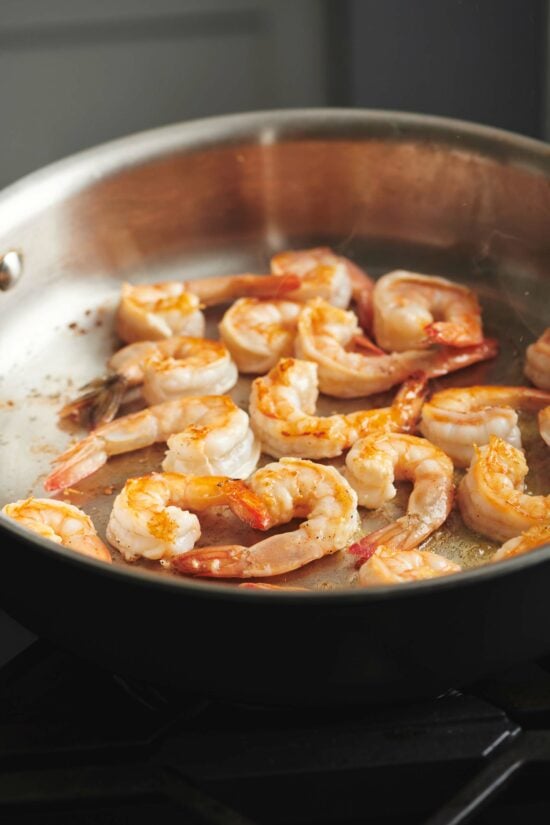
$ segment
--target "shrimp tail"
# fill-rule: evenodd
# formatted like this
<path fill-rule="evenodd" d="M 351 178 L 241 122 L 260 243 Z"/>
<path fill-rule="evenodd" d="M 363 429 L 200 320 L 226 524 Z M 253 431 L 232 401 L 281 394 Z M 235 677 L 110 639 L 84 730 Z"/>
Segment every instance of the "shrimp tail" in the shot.
<path fill-rule="evenodd" d="M 353 344 L 358 348 L 362 349 L 366 351 L 371 355 L 386 355 L 385 351 L 379 347 L 366 335 L 356 335 L 353 339 Z"/>
<path fill-rule="evenodd" d="M 458 370 L 471 365 L 480 361 L 487 360 L 493 358 L 498 354 L 499 348 L 499 343 L 497 339 L 485 338 L 478 344 L 454 349 L 450 347 L 441 350 L 434 362 L 427 370 L 427 375 L 431 378 L 441 376 L 453 371 Z"/>
<path fill-rule="evenodd" d="M 419 371 L 412 374 L 402 385 L 395 397 L 392 404 L 392 411 L 397 418 L 400 430 L 404 432 L 410 432 L 414 430 L 421 414 L 422 408 L 428 392 L 428 376 L 424 371 Z"/>
<path fill-rule="evenodd" d="M 251 575 L 248 561 L 249 553 L 248 548 L 238 545 L 230 545 L 226 546 L 204 547 L 174 557 L 171 563 L 172 568 L 181 574 L 222 578 L 229 577 L 244 578 Z"/>
<path fill-rule="evenodd" d="M 226 493 L 229 506 L 233 512 L 239 519 L 255 529 L 266 530 L 272 526 L 272 520 L 268 509 L 263 500 L 248 488 L 244 482 L 232 480 L 226 480 L 224 487 L 224 492 Z"/>
<path fill-rule="evenodd" d="M 84 478 L 93 473 L 107 462 L 107 454 L 96 437 L 93 434 L 75 445 L 60 456 L 55 462 L 57 466 L 46 478 L 44 482 L 44 489 L 50 492 L 57 492 L 67 487 L 72 486 Z"/>
<path fill-rule="evenodd" d="M 378 548 L 378 543 L 369 541 L 371 536 L 367 535 L 357 542 L 351 545 L 348 549 L 349 553 L 357 557 L 357 562 L 356 567 L 360 567 L 372 557 Z"/>
<path fill-rule="evenodd" d="M 462 347 L 476 345 L 482 343 L 483 339 L 480 332 L 477 341 L 473 339 L 472 332 L 467 325 L 462 326 L 458 324 L 443 321 L 430 323 L 424 329 L 427 339 L 431 343 L 460 348 Z"/>
<path fill-rule="evenodd" d="M 95 379 L 81 388 L 84 392 L 75 399 L 64 406 L 60 412 L 60 417 L 70 419 L 91 430 L 102 424 L 112 421 L 118 410 L 128 387 L 128 381 L 124 376 L 115 373 Z"/>

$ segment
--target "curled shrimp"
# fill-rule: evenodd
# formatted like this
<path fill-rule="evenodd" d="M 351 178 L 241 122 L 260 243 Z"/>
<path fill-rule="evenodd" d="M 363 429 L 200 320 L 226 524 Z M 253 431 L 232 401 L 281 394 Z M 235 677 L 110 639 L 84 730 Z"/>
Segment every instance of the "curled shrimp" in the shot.
<path fill-rule="evenodd" d="M 366 562 L 360 568 L 358 577 L 359 585 L 368 586 L 387 585 L 429 579 L 452 574 L 461 571 L 461 566 L 438 554 L 424 550 L 407 550 L 393 549 L 382 545 L 378 547 Z"/>
<path fill-rule="evenodd" d="M 532 527 L 524 532 L 519 536 L 510 539 L 501 546 L 495 553 L 491 559 L 491 562 L 498 561 L 514 557 L 525 553 L 542 546 L 550 543 L 550 523 Z"/>
<path fill-rule="evenodd" d="M 480 308 L 475 294 L 465 287 L 444 279 L 401 270 L 397 270 L 381 277 L 376 283 L 373 293 L 373 328 L 377 343 L 385 350 L 397 352 L 427 347 L 434 343 L 457 347 L 471 346 L 482 343 L 483 338 Z"/>
<path fill-rule="evenodd" d="M 271 297 L 277 298 L 299 285 L 299 278 L 292 276 L 285 277 L 244 274 L 229 276 L 222 276 L 184 282 L 174 281 L 140 285 L 123 284 L 115 322 L 117 335 L 124 341 L 128 343 L 144 340 L 155 340 L 181 335 L 200 337 L 204 334 L 205 321 L 200 307 L 224 303 L 242 296 Z"/>
<path fill-rule="evenodd" d="M 129 479 L 115 500 L 107 528 L 107 538 L 123 555 L 128 562 L 142 557 L 152 560 L 164 560 L 192 550 L 201 533 L 199 520 L 193 511 L 200 512 L 215 506 L 229 506 L 238 517 L 255 528 L 264 529 L 269 525 L 269 514 L 264 504 L 243 482 L 216 476 L 200 477 L 174 473 L 154 473 L 142 477 Z"/>
<path fill-rule="evenodd" d="M 385 391 L 407 379 L 411 374 L 420 371 L 431 377 L 441 376 L 495 356 L 498 350 L 497 342 L 487 338 L 480 344 L 460 349 L 447 347 L 382 354 L 365 353 L 364 342 L 356 316 L 352 312 L 333 307 L 318 299 L 308 302 L 299 317 L 296 344 L 297 357 L 315 362 L 319 369 L 319 387 L 322 392 L 335 397 L 346 398 L 360 397 Z M 359 344 L 364 351 L 356 351 L 349 348 Z"/>
<path fill-rule="evenodd" d="M 465 388 L 450 388 L 437 393 L 422 407 L 422 419 L 420 428 L 423 435 L 446 452 L 458 467 L 467 467 L 474 454 L 474 445 L 480 446 L 487 443 L 492 435 L 497 435 L 516 447 L 521 449 L 521 437 L 516 410 L 538 411 L 550 404 L 550 393 L 527 387 L 472 386 Z M 544 421 L 541 429 L 544 433 Z"/>
<path fill-rule="evenodd" d="M 211 394 L 220 395 L 231 389 L 237 381 L 238 371 L 223 343 L 207 339 L 182 336 L 175 337 L 157 341 L 142 341 L 130 344 L 117 352 L 108 361 L 109 374 L 105 378 L 97 379 L 84 387 L 85 393 L 65 406 L 60 413 L 61 417 L 70 417 L 92 428 L 113 420 L 128 388 L 142 385 L 142 394 L 147 404 L 155 404 L 181 397 Z"/>
<path fill-rule="evenodd" d="M 391 407 L 367 410 L 323 417 L 314 415 L 318 396 L 317 364 L 292 358 L 281 359 L 268 374 L 253 381 L 250 399 L 250 414 L 252 426 L 261 441 L 263 450 L 274 457 L 293 456 L 317 459 L 338 456 L 360 437 L 374 431 L 404 430 L 412 428 L 419 417 L 425 390 L 425 379 L 421 376 L 411 379 L 398 394 Z"/>
<path fill-rule="evenodd" d="M 415 548 L 444 523 L 452 507 L 454 491 L 452 462 L 445 453 L 425 439 L 405 434 L 386 433 L 369 436 L 355 443 L 346 458 L 346 477 L 357 493 L 359 504 L 372 509 L 380 507 L 396 495 L 395 480 L 407 480 L 413 482 L 413 489 L 409 499 L 406 515 L 392 523 L 364 537 L 350 548 L 350 552 L 362 558 L 371 556 L 373 549 L 383 544 L 391 550 L 410 550 Z"/>
<path fill-rule="evenodd" d="M 533 496 L 523 491 L 528 468 L 523 452 L 500 438 L 493 435 L 486 446 L 476 448 L 473 460 L 465 476 L 459 485 L 458 502 L 463 519 L 468 527 L 495 540 L 506 541 L 533 527 L 550 522 L 550 496 Z"/>
<path fill-rule="evenodd" d="M 47 491 L 57 491 L 75 484 L 98 470 L 111 456 L 136 450 L 159 442 L 168 441 L 169 451 L 163 463 L 164 470 L 208 475 L 226 475 L 245 478 L 256 467 L 260 450 L 259 445 L 250 429 L 248 416 L 228 396 L 203 396 L 164 402 L 99 427 L 56 459 L 56 467 L 45 480 L 44 486 Z"/>
<path fill-rule="evenodd" d="M 536 342 L 527 347 L 526 354 L 525 374 L 536 386 L 542 389 L 550 390 L 550 326 L 543 333 Z"/>
<path fill-rule="evenodd" d="M 270 577 L 292 571 L 346 546 L 358 529 L 357 498 L 351 487 L 335 468 L 293 458 L 284 458 L 255 472 L 248 482 L 248 487 L 266 504 L 272 525 L 288 523 L 293 518 L 306 518 L 297 530 L 271 536 L 249 547 L 239 545 L 198 549 L 174 559 L 173 566 L 180 573 L 209 577 L 244 578 Z"/>
<path fill-rule="evenodd" d="M 110 551 L 98 536 L 90 517 L 74 505 L 53 499 L 29 498 L 5 505 L 2 509 L 3 514 L 40 536 L 84 555 L 106 562 L 112 562 Z"/>
<path fill-rule="evenodd" d="M 234 303 L 226 312 L 219 326 L 220 335 L 234 360 L 240 372 L 245 373 L 263 374 L 272 368 L 281 357 L 292 355 L 294 350 L 294 343 L 298 317 L 302 308 L 302 304 L 285 300 L 261 300 L 253 298 L 242 298 Z"/>

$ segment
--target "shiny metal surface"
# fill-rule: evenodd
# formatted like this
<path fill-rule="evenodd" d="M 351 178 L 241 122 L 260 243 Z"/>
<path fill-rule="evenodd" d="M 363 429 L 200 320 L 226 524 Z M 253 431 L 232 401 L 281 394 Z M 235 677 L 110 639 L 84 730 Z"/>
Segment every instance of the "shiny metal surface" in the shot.
<path fill-rule="evenodd" d="M 14 286 L 22 275 L 23 269 L 23 257 L 21 253 L 15 250 L 10 250 L 0 258 L 0 291 L 6 291 Z"/>
<path fill-rule="evenodd" d="M 350 257 L 376 275 L 397 266 L 444 275 L 476 287 L 482 303 L 487 333 L 501 339 L 499 358 L 437 382 L 437 386 L 478 383 L 523 383 L 522 362 L 524 349 L 550 321 L 547 298 L 550 274 L 550 147 L 479 127 L 417 116 L 331 110 L 271 113 L 223 118 L 172 127 L 125 139 L 65 161 L 22 181 L 0 196 L 0 248 L 25 250 L 25 278 L 0 297 L 0 502 L 42 492 L 41 483 L 53 457 L 64 449 L 78 431 L 58 424 L 57 411 L 79 386 L 102 372 L 105 360 L 115 347 L 111 320 L 121 282 L 200 277 L 238 271 L 266 271 L 270 255 L 280 249 L 323 243 Z M 103 533 L 113 496 L 128 476 L 150 471 L 161 465 L 162 446 L 117 458 L 67 497 L 89 512 Z M 494 546 L 465 531 L 456 512 L 430 542 L 430 547 L 470 566 L 480 564 Z M 353 582 L 353 568 L 340 554 L 284 578 L 295 583 L 330 589 Z M 531 468 L 529 483 L 533 492 L 546 492 L 550 466 L 549 451 L 542 450 L 531 421 L 525 421 L 526 445 Z M 221 530 L 214 514 L 203 519 L 203 542 L 254 541 L 252 533 L 231 520 Z M 402 512 L 408 490 L 404 486 L 397 499 L 381 513 L 365 515 L 365 523 L 373 528 Z M 351 403 L 322 398 L 319 408 L 322 414 L 384 403 L 386 396 Z M 235 392 L 236 401 L 245 405 L 249 382 L 243 378 Z M 211 331 L 220 315 L 211 314 Z"/>

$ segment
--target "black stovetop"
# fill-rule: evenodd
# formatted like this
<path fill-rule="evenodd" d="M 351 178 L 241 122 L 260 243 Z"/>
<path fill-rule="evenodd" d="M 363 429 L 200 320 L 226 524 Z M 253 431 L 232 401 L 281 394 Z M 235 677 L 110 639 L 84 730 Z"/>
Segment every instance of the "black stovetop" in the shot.
<path fill-rule="evenodd" d="M 550 822 L 550 661 L 526 665 L 466 692 L 454 691 L 433 701 L 404 707 L 285 710 L 227 704 L 128 681 L 38 641 L 0 670 L 0 822 L 30 825 L 103 825 L 184 823 L 188 825 L 303 824 L 394 823 L 442 825 L 467 821 L 487 825 L 516 820 L 531 825 Z"/>

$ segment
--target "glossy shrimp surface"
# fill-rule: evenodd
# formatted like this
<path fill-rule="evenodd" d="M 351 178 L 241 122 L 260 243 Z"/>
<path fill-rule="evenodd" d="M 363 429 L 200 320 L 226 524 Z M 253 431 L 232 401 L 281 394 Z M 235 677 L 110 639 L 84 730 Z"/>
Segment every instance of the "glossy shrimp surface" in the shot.
<path fill-rule="evenodd" d="M 315 414 L 318 395 L 317 366 L 310 362 L 292 358 L 282 359 L 266 376 L 258 378 L 253 382 L 250 399 L 250 412 L 252 427 L 261 441 L 263 450 L 274 457 L 292 456 L 317 459 L 338 456 L 361 436 L 374 431 L 406 430 L 412 428 L 419 416 L 424 394 L 425 382 L 422 377 L 411 380 L 397 396 L 392 407 L 322 417 Z"/>
<path fill-rule="evenodd" d="M 427 347 L 434 343 L 456 347 L 473 346 L 482 342 L 483 338 L 480 308 L 475 294 L 465 287 L 439 277 L 423 275 L 398 269 L 381 277 L 375 285 L 373 295 L 373 328 L 377 343 L 385 350 L 397 352 Z"/>
<path fill-rule="evenodd" d="M 248 417 L 228 396 L 204 396 L 193 398 L 183 398 L 162 403 L 104 425 L 91 432 L 87 437 L 70 448 L 55 461 L 56 467 L 44 481 L 45 490 L 55 491 L 71 486 L 98 470 L 111 456 L 136 450 L 159 442 L 168 441 L 169 451 L 163 465 L 163 469 L 202 475 L 228 475 L 234 477 L 245 477 L 255 468 L 259 455 L 259 445 L 249 427 Z"/>
<path fill-rule="evenodd" d="M 359 585 L 367 587 L 396 584 L 429 579 L 461 572 L 461 567 L 457 564 L 438 554 L 424 550 L 403 550 L 380 546 L 360 568 L 358 576 Z"/>
<path fill-rule="evenodd" d="M 226 312 L 219 326 L 220 335 L 241 373 L 263 374 L 270 370 L 281 357 L 293 355 L 297 321 L 303 305 L 296 302 L 281 300 L 263 300 L 252 298 L 242 298 L 234 303 Z"/>
<path fill-rule="evenodd" d="M 491 436 L 489 444 L 476 448 L 473 460 L 459 487 L 458 501 L 463 520 L 472 529 L 495 540 L 504 541 L 514 538 L 529 529 L 550 522 L 550 496 L 532 495 L 525 492 L 525 479 L 529 470 L 523 452 L 496 436 Z"/>
<path fill-rule="evenodd" d="M 525 374 L 536 386 L 542 389 L 550 390 L 550 326 L 544 332 L 534 343 L 527 347 L 526 354 Z"/>
<path fill-rule="evenodd" d="M 527 530 L 519 536 L 510 539 L 499 548 L 492 557 L 491 561 L 498 561 L 518 556 L 537 548 L 550 543 L 550 523 L 533 527 Z"/>
<path fill-rule="evenodd" d="M 461 349 L 446 347 L 385 354 L 375 354 L 353 347 L 361 337 L 362 332 L 354 313 L 333 307 L 319 299 L 308 302 L 299 316 L 296 344 L 296 353 L 299 358 L 312 361 L 318 365 L 319 385 L 321 392 L 339 398 L 355 398 L 385 391 L 402 382 L 415 372 L 422 371 L 429 377 L 441 376 L 495 356 L 498 350 L 497 343 L 490 338 L 477 345 Z"/>
<path fill-rule="evenodd" d="M 22 526 L 42 537 L 87 556 L 106 562 L 111 562 L 111 555 L 109 550 L 98 536 L 90 517 L 74 505 L 53 499 L 30 498 L 5 505 L 1 513 L 17 522 Z"/>
<path fill-rule="evenodd" d="M 414 483 L 406 514 L 392 523 L 364 537 L 350 548 L 350 552 L 360 557 L 371 555 L 373 549 L 383 544 L 391 550 L 410 550 L 415 548 L 445 522 L 452 507 L 454 494 L 453 473 L 453 464 L 445 453 L 425 439 L 405 434 L 388 433 L 368 436 L 354 444 L 346 458 L 346 477 L 357 493 L 359 504 L 372 509 L 379 507 L 396 496 L 395 480 L 406 480 Z"/>
<path fill-rule="evenodd" d="M 128 480 L 115 500 L 107 529 L 107 537 L 129 562 L 141 557 L 151 560 L 165 560 L 191 550 L 201 534 L 199 518 L 194 514 L 215 506 L 229 506 L 237 516 L 254 527 L 261 529 L 269 526 L 269 516 L 265 505 L 243 482 L 221 477 L 188 476 L 176 473 L 154 473 L 149 475 Z"/>
<path fill-rule="evenodd" d="M 268 509 L 271 525 L 284 524 L 295 518 L 306 518 L 297 530 L 271 536 L 249 547 L 236 545 L 224 547 L 198 549 L 177 558 L 173 563 L 174 568 L 182 573 L 208 577 L 248 578 L 273 576 L 289 572 L 345 547 L 357 532 L 359 525 L 356 494 L 338 471 L 332 467 L 292 458 L 284 458 L 257 471 L 248 481 L 248 486 L 264 503 Z"/>
<path fill-rule="evenodd" d="M 474 454 L 474 445 L 481 446 L 488 443 L 491 435 L 497 435 L 517 448 L 521 448 L 521 437 L 516 410 L 538 411 L 550 404 L 550 393 L 527 387 L 472 386 L 465 388 L 450 388 L 437 393 L 422 407 L 421 433 L 446 452 L 453 460 L 456 466 L 467 468 Z"/>
<path fill-rule="evenodd" d="M 181 397 L 201 395 L 220 395 L 231 389 L 237 381 L 238 371 L 226 347 L 220 342 L 207 339 L 184 336 L 177 336 L 157 341 L 142 341 L 130 344 L 114 354 L 108 361 L 109 374 L 103 379 L 97 379 L 84 388 L 87 392 L 63 408 L 60 417 L 69 417 L 94 427 L 113 420 L 127 389 L 142 385 L 142 394 L 147 404 L 155 404 Z"/>

